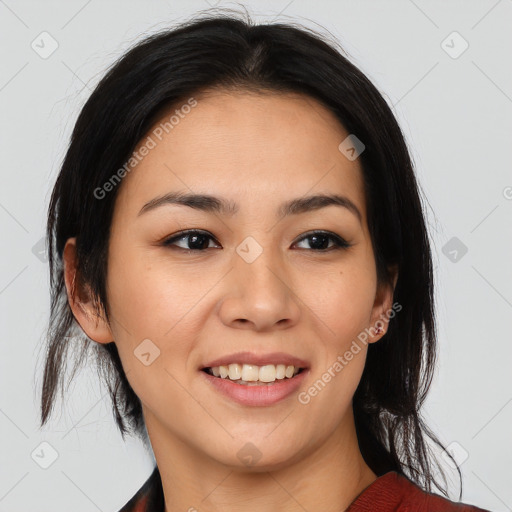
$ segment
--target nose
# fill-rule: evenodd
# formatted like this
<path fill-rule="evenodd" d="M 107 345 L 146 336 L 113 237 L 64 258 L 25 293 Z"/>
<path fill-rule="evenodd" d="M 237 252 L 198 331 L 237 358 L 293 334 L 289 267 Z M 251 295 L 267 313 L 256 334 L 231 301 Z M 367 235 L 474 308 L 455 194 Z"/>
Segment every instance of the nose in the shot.
<path fill-rule="evenodd" d="M 300 300 L 293 289 L 293 279 L 290 272 L 286 272 L 282 263 L 272 255 L 270 250 L 264 250 L 260 256 L 254 261 L 249 263 L 237 254 L 234 255 L 233 268 L 226 277 L 223 284 L 224 289 L 219 310 L 220 319 L 226 326 L 244 329 L 250 329 L 258 331 L 268 331 L 289 328 L 297 323 L 300 315 Z"/>

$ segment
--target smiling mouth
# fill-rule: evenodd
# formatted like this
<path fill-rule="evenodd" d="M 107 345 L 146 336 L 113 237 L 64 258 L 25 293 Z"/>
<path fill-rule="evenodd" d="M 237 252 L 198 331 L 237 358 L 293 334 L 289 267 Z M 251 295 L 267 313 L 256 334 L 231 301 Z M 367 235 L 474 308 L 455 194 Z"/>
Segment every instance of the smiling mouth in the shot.
<path fill-rule="evenodd" d="M 231 381 L 237 384 L 251 386 L 273 385 L 285 381 L 292 379 L 299 374 L 303 372 L 305 368 L 296 367 L 292 365 L 284 365 L 284 364 L 260 366 L 234 363 L 226 366 L 208 367 L 202 369 L 202 371 L 214 377 Z"/>

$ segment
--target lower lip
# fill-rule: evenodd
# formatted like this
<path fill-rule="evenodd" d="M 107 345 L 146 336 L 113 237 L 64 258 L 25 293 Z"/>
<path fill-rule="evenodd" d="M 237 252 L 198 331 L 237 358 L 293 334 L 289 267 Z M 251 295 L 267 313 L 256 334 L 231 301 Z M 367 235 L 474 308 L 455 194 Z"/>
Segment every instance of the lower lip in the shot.
<path fill-rule="evenodd" d="M 263 385 L 251 386 L 239 384 L 226 378 L 215 377 L 203 371 L 199 371 L 215 389 L 224 395 L 243 405 L 256 406 L 266 406 L 274 404 L 284 399 L 296 391 L 301 385 L 308 371 L 306 368 L 292 378 L 288 378 L 277 380 L 272 385 Z"/>

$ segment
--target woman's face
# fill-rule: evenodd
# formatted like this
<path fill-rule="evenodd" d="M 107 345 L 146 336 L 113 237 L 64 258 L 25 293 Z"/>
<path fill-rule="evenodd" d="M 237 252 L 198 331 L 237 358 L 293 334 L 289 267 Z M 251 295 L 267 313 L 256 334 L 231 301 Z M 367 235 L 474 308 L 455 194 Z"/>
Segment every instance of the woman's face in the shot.
<path fill-rule="evenodd" d="M 330 112 L 313 99 L 297 95 L 234 93 L 218 91 L 196 97 L 197 103 L 192 108 L 182 108 L 168 126 L 156 124 L 139 144 L 140 163 L 124 177 L 116 202 L 109 247 L 107 290 L 111 320 L 109 335 L 102 337 L 92 326 L 83 329 L 100 343 L 115 340 L 128 380 L 142 402 L 146 424 L 153 442 L 180 447 L 203 459 L 237 467 L 256 463 L 260 469 L 278 468 L 304 457 L 338 435 L 348 435 L 352 424 L 351 399 L 360 380 L 366 358 L 366 344 L 358 343 L 359 351 L 351 350 L 354 341 L 392 306 L 392 289 L 377 287 L 375 260 L 368 228 L 362 174 L 358 159 L 349 159 L 338 147 L 349 135 Z M 291 363 L 307 369 L 292 379 L 279 379 L 275 385 L 247 386 L 208 375 L 202 369 L 223 360 L 226 364 L 263 363 L 259 365 Z M 209 195 L 232 207 L 219 209 L 217 200 L 196 201 L 194 207 L 156 200 L 167 194 Z M 342 196 L 351 207 L 303 200 L 316 196 Z M 283 205 L 296 201 L 300 203 L 283 214 Z M 349 247 L 337 247 L 336 236 L 348 242 Z M 201 231 L 193 234 L 177 236 L 183 230 Z M 214 384 L 214 379 L 228 389 L 227 394 Z M 315 230 L 329 233 L 312 236 Z M 161 120 L 168 121 L 174 110 Z M 317 391 L 308 392 L 317 382 Z M 172 245 L 163 243 L 174 237 Z"/>

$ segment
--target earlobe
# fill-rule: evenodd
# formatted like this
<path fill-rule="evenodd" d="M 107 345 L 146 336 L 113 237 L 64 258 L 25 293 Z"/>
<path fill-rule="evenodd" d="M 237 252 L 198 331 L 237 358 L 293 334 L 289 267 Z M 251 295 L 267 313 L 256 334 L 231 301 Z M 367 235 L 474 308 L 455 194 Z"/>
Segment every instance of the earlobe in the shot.
<path fill-rule="evenodd" d="M 393 297 L 398 277 L 398 269 L 397 265 L 394 265 L 389 269 L 390 273 L 390 282 L 380 284 L 377 291 L 371 317 L 369 330 L 370 334 L 368 341 L 370 343 L 376 342 L 380 339 L 387 333 L 393 302 Z"/>
<path fill-rule="evenodd" d="M 99 311 L 88 286 L 81 283 L 80 276 L 77 270 L 76 236 L 68 239 L 64 248 L 63 255 L 63 259 L 64 277 L 68 300 L 70 307 L 77 322 L 88 337 L 94 341 L 101 343 L 109 343 L 113 341 L 113 336 L 107 321 Z"/>

